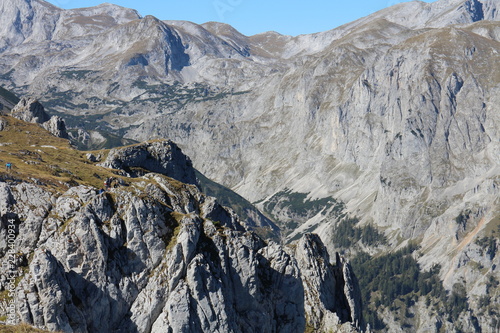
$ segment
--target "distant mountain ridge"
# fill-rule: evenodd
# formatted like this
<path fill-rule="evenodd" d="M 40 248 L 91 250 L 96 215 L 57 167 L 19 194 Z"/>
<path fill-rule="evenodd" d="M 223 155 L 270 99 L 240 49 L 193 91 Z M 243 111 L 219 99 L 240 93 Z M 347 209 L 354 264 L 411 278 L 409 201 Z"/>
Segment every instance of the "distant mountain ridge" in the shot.
<path fill-rule="evenodd" d="M 434 267 L 449 294 L 427 298 L 417 291 L 408 292 L 393 302 L 409 314 L 385 306 L 382 320 L 388 328 L 399 331 L 403 322 L 417 330 L 494 329 L 498 298 L 493 292 L 499 276 L 495 264 L 498 246 L 500 157 L 500 73 L 500 29 L 498 0 L 442 0 L 431 3 L 404 2 L 329 31 L 293 37 L 270 32 L 252 36 L 244 36 L 228 25 L 213 22 L 200 25 L 188 22 L 162 21 L 150 16 L 140 18 L 135 11 L 109 5 L 65 11 L 38 0 L 7 0 L 0 5 L 3 38 L 0 56 L 0 83 L 15 92 L 37 97 L 54 113 L 64 115 L 69 127 L 99 131 L 139 141 L 167 137 L 179 143 L 199 171 L 255 203 L 284 226 L 291 226 L 285 243 L 309 232 L 317 232 L 331 253 L 341 250 L 356 259 L 389 254 L 415 243 L 420 247 L 412 255 L 423 273 Z M 463 299 L 465 290 L 468 307 L 448 318 L 446 314 L 430 311 L 428 302 L 443 310 L 446 298 Z M 384 242 L 367 244 L 366 231 L 379 231 Z M 336 244 L 342 231 L 346 233 L 348 248 Z M 375 310 L 380 290 L 373 290 L 371 307 Z"/>

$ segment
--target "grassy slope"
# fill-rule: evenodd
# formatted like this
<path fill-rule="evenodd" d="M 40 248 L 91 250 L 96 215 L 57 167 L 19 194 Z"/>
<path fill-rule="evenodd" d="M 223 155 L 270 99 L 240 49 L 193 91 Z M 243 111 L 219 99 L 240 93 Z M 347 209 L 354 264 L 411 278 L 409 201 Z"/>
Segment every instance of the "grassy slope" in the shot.
<path fill-rule="evenodd" d="M 4 325 L 0 325 L 0 333 L 44 333 L 49 332 L 49 331 L 38 329 L 26 324 L 19 324 L 14 326 Z"/>
<path fill-rule="evenodd" d="M 79 184 L 101 188 L 104 178 L 112 176 L 117 177 L 110 170 L 96 166 L 88 161 L 85 156 L 86 152 L 79 151 L 71 147 L 68 140 L 55 137 L 38 125 L 24 122 L 9 116 L 1 116 L 0 119 L 7 122 L 7 127 L 0 134 L 0 178 L 6 180 L 34 182 L 34 178 L 54 191 L 60 191 Z M 13 164 L 11 172 L 7 172 L 5 164 L 9 162 Z"/>

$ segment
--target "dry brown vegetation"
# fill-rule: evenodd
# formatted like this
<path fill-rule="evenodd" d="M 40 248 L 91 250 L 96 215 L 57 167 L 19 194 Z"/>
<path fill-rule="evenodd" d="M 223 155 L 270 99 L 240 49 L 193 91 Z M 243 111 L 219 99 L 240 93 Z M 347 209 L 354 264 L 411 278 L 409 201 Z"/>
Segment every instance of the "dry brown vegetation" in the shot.
<path fill-rule="evenodd" d="M 9 116 L 1 116 L 0 119 L 8 124 L 0 134 L 0 179 L 10 182 L 33 182 L 46 187 L 53 192 L 61 192 L 72 186 L 79 185 L 86 185 L 100 188 L 107 177 L 117 177 L 111 170 L 97 166 L 86 158 L 86 152 L 79 151 L 72 147 L 68 140 L 55 137 L 38 125 L 22 121 Z M 12 170 L 6 170 L 6 163 L 12 163 Z M 106 150 L 99 153 L 107 154 Z"/>
<path fill-rule="evenodd" d="M 0 325 L 0 333 L 44 333 L 49 332 L 49 331 L 38 329 L 24 323 L 19 324 L 11 326 L 12 325 Z"/>

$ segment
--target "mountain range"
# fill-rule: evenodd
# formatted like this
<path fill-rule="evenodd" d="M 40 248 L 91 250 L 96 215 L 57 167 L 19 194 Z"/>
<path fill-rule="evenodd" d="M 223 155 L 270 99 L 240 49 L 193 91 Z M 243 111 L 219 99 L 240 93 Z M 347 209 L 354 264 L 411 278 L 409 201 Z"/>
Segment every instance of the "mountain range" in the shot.
<path fill-rule="evenodd" d="M 89 149 L 104 147 L 111 139 L 141 141 L 167 137 L 180 145 L 200 172 L 251 201 L 280 226 L 282 241 L 287 244 L 311 232 L 318 234 L 330 253 L 341 252 L 365 269 L 368 261 L 360 258 L 381 259 L 418 244 L 410 257 L 418 263 L 418 272 L 435 272 L 446 293 L 427 298 L 421 289 L 396 293 L 402 305 L 384 305 L 385 292 L 375 288 L 358 272 L 374 325 L 397 332 L 405 325 L 418 332 L 429 330 L 485 330 L 497 328 L 499 274 L 496 267 L 500 217 L 499 185 L 500 177 L 499 95 L 500 83 L 500 26 L 497 0 L 441 0 L 431 3 L 413 1 L 396 5 L 330 31 L 293 37 L 271 32 L 246 37 L 228 25 L 212 22 L 200 25 L 181 21 L 162 21 L 151 16 L 141 17 L 136 11 L 109 4 L 65 11 L 40 0 L 4 0 L 0 6 L 0 84 L 18 95 L 38 98 L 52 114 L 64 117 L 72 140 Z M 436 310 L 465 297 L 467 306 L 450 318 Z"/>

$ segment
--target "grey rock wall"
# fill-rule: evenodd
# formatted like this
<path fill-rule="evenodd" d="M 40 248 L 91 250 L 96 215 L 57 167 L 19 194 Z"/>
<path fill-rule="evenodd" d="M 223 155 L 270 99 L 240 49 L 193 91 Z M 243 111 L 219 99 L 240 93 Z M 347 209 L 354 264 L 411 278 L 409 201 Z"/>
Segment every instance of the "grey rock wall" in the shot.
<path fill-rule="evenodd" d="M 10 115 L 18 119 L 28 122 L 39 124 L 55 136 L 62 138 L 68 138 L 65 122 L 61 117 L 55 116 L 50 116 L 46 113 L 42 104 L 37 100 L 33 98 L 22 98 L 16 106 L 11 111 Z"/>
<path fill-rule="evenodd" d="M 486 278 L 467 256 L 477 249 L 476 241 L 496 229 L 499 207 L 499 79 L 498 71 L 500 34 L 498 0 L 442 0 L 431 3 L 417 2 L 401 3 L 331 31 L 295 37 L 269 33 L 248 37 L 223 24 L 214 23 L 199 25 L 186 22 L 159 21 L 151 17 L 141 18 L 133 11 L 110 5 L 67 11 L 55 8 L 42 1 L 9 0 L 0 4 L 2 37 L 0 55 L 1 83 L 15 91 L 45 98 L 61 112 L 84 117 L 100 128 L 138 140 L 147 140 L 161 137 L 175 140 L 192 158 L 197 169 L 252 201 L 264 200 L 285 189 L 307 194 L 310 199 L 332 197 L 346 203 L 346 213 L 360 217 L 360 225 L 371 224 L 386 234 L 391 250 L 410 240 L 418 241 L 424 249 L 419 262 L 425 268 L 441 263 L 443 279 L 448 290 L 458 281 L 467 279 L 469 296 L 485 296 Z M 337 246 L 331 241 L 338 221 L 319 214 L 307 219 L 290 237 L 297 237 L 311 231 L 316 231 L 333 254 Z M 478 212 L 477 218 L 469 219 L 467 228 L 456 224 L 456 218 L 467 209 Z M 489 275 L 498 276 L 494 264 L 482 255 L 478 262 Z M 95 14 L 107 18 L 92 25 L 86 24 Z M 481 320 L 486 323 L 496 319 L 486 313 Z M 100 46 L 116 43 L 114 51 Z"/>
<path fill-rule="evenodd" d="M 156 173 L 148 173 L 127 186 L 121 186 L 99 195 L 96 188 L 80 185 L 55 195 L 36 185 L 0 183 L 0 211 L 3 220 L 0 228 L 2 264 L 6 262 L 6 218 L 14 219 L 16 228 L 16 253 L 23 258 L 16 265 L 20 280 L 16 288 L 17 315 L 24 321 L 41 328 L 70 332 L 302 332 L 308 327 L 344 332 L 354 332 L 360 323 L 360 293 L 348 292 L 358 288 L 351 269 L 344 262 L 331 265 L 325 247 L 317 235 L 306 235 L 294 250 L 275 243 L 266 243 L 252 232 L 233 212 L 219 205 L 215 199 L 204 195 L 194 185 L 181 183 Z"/>
<path fill-rule="evenodd" d="M 198 184 L 191 161 L 181 150 L 176 144 L 168 140 L 158 140 L 160 141 L 150 142 L 123 148 L 115 148 L 111 150 L 105 160 L 98 165 L 108 168 L 124 170 L 132 175 L 137 175 L 132 169 L 137 168 L 163 174 L 188 184 Z"/>

